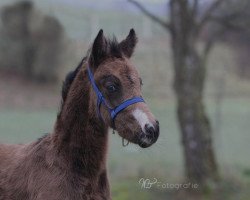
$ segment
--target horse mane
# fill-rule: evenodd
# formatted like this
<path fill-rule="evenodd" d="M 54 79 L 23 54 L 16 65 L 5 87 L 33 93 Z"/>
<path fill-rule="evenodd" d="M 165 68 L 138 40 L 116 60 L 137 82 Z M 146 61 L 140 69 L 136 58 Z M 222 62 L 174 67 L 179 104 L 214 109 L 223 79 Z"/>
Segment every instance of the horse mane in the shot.
<path fill-rule="evenodd" d="M 71 85 L 79 71 L 80 71 L 80 69 L 83 63 L 86 59 L 86 58 L 85 56 L 75 69 L 69 72 L 66 76 L 64 81 L 63 82 L 61 93 L 62 97 L 62 104 L 66 101 L 67 95 Z"/>
<path fill-rule="evenodd" d="M 71 85 L 79 71 L 82 65 L 84 61 L 85 62 L 88 57 L 89 56 L 85 56 L 81 61 L 77 67 L 73 70 L 69 72 L 66 76 L 64 81 L 63 82 L 61 93 L 62 97 L 62 106 L 66 100 L 68 92 L 70 89 Z M 108 52 L 109 56 L 110 56 L 118 58 L 122 58 L 122 51 L 120 46 L 115 36 L 114 35 L 112 39 L 107 39 L 108 48 Z M 89 48 L 88 53 L 89 55 L 90 50 Z"/>

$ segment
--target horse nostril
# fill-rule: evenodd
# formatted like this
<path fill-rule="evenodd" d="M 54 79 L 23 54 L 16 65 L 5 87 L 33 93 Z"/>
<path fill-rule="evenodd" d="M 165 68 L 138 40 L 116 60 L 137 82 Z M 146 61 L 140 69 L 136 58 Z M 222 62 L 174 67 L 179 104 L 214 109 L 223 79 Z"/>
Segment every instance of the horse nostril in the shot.
<path fill-rule="evenodd" d="M 157 139 L 159 135 L 159 123 L 160 122 L 156 121 L 156 125 L 155 126 L 149 125 L 151 124 L 146 124 L 145 127 L 145 133 L 147 136 L 147 137 L 157 140 Z"/>
<path fill-rule="evenodd" d="M 149 124 L 146 124 L 145 126 L 145 130 L 147 135 L 153 135 L 155 132 L 155 130 L 153 126 Z"/>
<path fill-rule="evenodd" d="M 139 145 L 144 148 L 151 146 L 151 145 L 157 141 L 159 134 L 159 126 L 156 122 L 156 125 L 148 124 L 147 123 L 144 127 L 144 131 L 140 136 L 140 141 Z"/>

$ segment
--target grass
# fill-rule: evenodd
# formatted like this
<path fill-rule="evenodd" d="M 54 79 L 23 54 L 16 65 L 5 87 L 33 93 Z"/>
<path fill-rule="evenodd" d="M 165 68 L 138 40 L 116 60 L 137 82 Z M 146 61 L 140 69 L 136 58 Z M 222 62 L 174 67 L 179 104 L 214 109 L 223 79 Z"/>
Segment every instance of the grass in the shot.
<path fill-rule="evenodd" d="M 112 188 L 112 195 L 113 199 L 118 200 L 132 199 L 136 198 L 138 200 L 149 200 L 154 199 L 154 198 L 150 192 L 149 190 L 143 189 L 145 190 L 140 189 L 140 187 L 137 182 L 138 182 L 138 180 L 132 179 L 126 179 L 119 183 L 120 182 L 111 182 Z"/>
<path fill-rule="evenodd" d="M 109 151 L 108 163 L 112 186 L 112 192 L 115 200 L 125 200 L 134 197 L 145 200 L 150 199 L 150 195 L 157 195 L 157 193 L 153 193 L 148 190 L 141 190 L 140 186 L 138 182 L 141 177 L 150 178 L 156 177 L 163 182 L 179 182 L 182 180 L 183 166 L 182 153 L 180 139 L 175 119 L 174 103 L 170 102 L 165 104 L 161 102 L 156 103 L 156 100 L 149 100 L 152 110 L 159 120 L 161 125 L 161 135 L 159 141 L 152 147 L 144 150 L 134 145 L 123 148 L 119 136 L 110 134 L 111 145 Z M 249 144 L 250 140 L 249 128 L 250 106 L 248 99 L 235 99 L 231 100 L 227 99 L 222 103 L 222 121 L 219 133 L 214 133 L 215 148 L 217 153 L 221 174 L 226 177 L 236 177 L 244 182 L 250 183 L 249 169 L 250 171 L 250 161 L 249 156 L 250 148 Z M 56 115 L 56 110 L 0 110 L 0 134 L 1 142 L 8 143 L 13 143 L 28 142 L 33 140 L 52 130 Z M 214 121 L 215 112 L 214 111 L 214 102 L 208 100 L 207 105 L 210 117 Z"/>
<path fill-rule="evenodd" d="M 35 139 L 52 130 L 53 126 L 53 122 L 55 121 L 56 115 L 55 111 L 41 111 L 43 110 L 37 111 L 16 110 L 12 111 L 6 110 L 1 110 L 0 113 L 0 128 L 1 132 L 0 135 L 1 139 L 0 141 L 3 143 L 26 143 Z"/>

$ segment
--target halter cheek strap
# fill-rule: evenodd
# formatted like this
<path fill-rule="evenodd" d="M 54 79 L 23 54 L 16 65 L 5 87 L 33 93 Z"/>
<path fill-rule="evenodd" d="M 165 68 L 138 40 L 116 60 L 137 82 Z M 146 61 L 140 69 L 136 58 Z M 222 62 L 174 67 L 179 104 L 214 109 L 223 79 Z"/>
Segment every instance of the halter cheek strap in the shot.
<path fill-rule="evenodd" d="M 130 99 L 128 99 L 124 101 L 119 105 L 114 108 L 112 108 L 107 104 L 105 99 L 103 95 L 99 89 L 98 88 L 95 82 L 94 77 L 89 67 L 87 67 L 88 75 L 89 79 L 94 90 L 97 96 L 97 113 L 100 119 L 102 119 L 101 112 L 100 114 L 100 109 L 102 104 L 106 107 L 109 113 L 112 120 L 113 125 L 116 117 L 121 111 L 125 109 L 129 106 L 133 104 L 141 102 L 145 102 L 143 98 L 139 97 L 134 97 Z"/>

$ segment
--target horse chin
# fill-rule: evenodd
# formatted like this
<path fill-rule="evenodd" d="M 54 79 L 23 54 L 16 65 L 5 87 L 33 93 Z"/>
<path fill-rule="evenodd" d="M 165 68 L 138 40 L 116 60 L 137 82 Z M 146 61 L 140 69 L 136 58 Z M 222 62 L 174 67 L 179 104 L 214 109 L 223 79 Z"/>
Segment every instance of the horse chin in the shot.
<path fill-rule="evenodd" d="M 151 146 L 153 144 L 151 143 L 152 144 L 142 143 L 137 144 L 142 148 L 147 148 Z"/>
<path fill-rule="evenodd" d="M 136 144 L 142 148 L 147 148 L 151 146 L 154 142 L 153 141 L 148 139 L 144 137 L 141 136 L 146 134 L 142 133 L 136 133 L 134 138 L 131 140 L 127 140 L 130 142 Z"/>
<path fill-rule="evenodd" d="M 157 141 L 151 138 L 146 136 L 146 134 L 142 132 L 141 135 L 140 133 L 137 139 L 137 144 L 142 148 L 147 148 L 153 145 L 153 144 Z"/>

